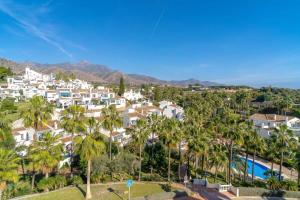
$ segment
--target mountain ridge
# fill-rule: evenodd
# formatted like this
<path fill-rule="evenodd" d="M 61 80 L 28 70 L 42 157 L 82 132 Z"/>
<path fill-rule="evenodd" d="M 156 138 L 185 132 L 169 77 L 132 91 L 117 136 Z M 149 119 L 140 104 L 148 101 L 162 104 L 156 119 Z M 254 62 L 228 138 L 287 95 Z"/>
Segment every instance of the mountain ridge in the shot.
<path fill-rule="evenodd" d="M 44 64 L 36 62 L 27 61 L 21 62 L 17 62 L 3 58 L 0 58 L 0 66 L 10 67 L 13 71 L 17 74 L 24 72 L 25 67 L 29 67 L 43 73 L 56 73 L 60 71 L 66 73 L 73 73 L 80 79 L 93 82 L 102 83 L 111 83 L 118 84 L 119 80 L 123 76 L 126 83 L 132 85 L 150 84 L 159 85 L 164 85 L 179 86 L 183 87 L 187 86 L 191 84 L 199 84 L 206 87 L 211 86 L 222 85 L 220 84 L 208 81 L 202 81 L 195 79 L 180 80 L 176 80 L 168 81 L 159 79 L 151 76 L 138 74 L 127 74 L 117 70 L 114 70 L 105 65 L 90 63 L 86 61 L 80 61 L 77 63 L 71 63 L 67 62 L 54 64 Z"/>

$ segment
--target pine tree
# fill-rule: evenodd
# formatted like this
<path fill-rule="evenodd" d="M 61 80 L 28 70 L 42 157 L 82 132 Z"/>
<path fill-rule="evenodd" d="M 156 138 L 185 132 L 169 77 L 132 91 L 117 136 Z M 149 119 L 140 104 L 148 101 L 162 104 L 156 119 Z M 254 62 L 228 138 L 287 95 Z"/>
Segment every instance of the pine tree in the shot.
<path fill-rule="evenodd" d="M 121 96 L 124 94 L 125 90 L 125 86 L 123 77 L 122 75 L 120 79 L 119 88 L 118 95 Z"/>

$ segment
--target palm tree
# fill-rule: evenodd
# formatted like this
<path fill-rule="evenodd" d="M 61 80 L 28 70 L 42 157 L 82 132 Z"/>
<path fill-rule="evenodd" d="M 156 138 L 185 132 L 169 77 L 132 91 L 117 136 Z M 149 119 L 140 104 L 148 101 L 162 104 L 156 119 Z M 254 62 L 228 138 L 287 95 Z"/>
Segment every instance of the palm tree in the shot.
<path fill-rule="evenodd" d="M 46 180 L 49 176 L 49 174 L 53 169 L 53 168 L 57 166 L 62 157 L 63 148 L 61 143 L 60 142 L 60 138 L 61 136 L 59 134 L 54 136 L 49 132 L 45 132 L 47 133 L 44 133 L 41 139 L 42 140 L 36 141 L 34 142 L 33 147 L 35 152 L 33 156 L 39 167 L 45 175 Z"/>
<path fill-rule="evenodd" d="M 40 169 L 40 166 L 38 162 L 38 158 L 37 154 L 38 150 L 34 147 L 32 146 L 34 145 L 32 145 L 28 147 L 28 151 L 26 156 L 28 161 L 29 161 L 29 168 L 30 168 L 32 173 L 31 184 L 31 188 L 33 191 L 35 184 L 35 178 L 37 173 Z"/>
<path fill-rule="evenodd" d="M 271 178 L 274 174 L 274 163 L 275 159 L 278 155 L 276 143 L 276 140 L 277 138 L 275 134 L 272 134 L 265 142 L 267 147 L 265 151 L 265 156 L 271 163 Z"/>
<path fill-rule="evenodd" d="M 148 118 L 149 124 L 149 126 L 151 130 L 151 150 L 150 165 L 150 172 L 152 175 L 153 167 L 153 160 L 154 144 L 154 140 L 155 134 L 158 134 L 161 125 L 162 119 L 163 118 L 156 113 L 152 113 Z"/>
<path fill-rule="evenodd" d="M 70 157 L 70 165 L 71 177 L 73 173 L 72 163 L 73 161 L 73 153 L 74 147 L 73 149 L 74 143 L 74 135 L 77 133 L 81 132 L 84 128 L 84 117 L 85 110 L 83 107 L 75 105 L 71 105 L 71 106 L 65 109 L 62 114 L 61 123 L 62 127 L 69 133 L 71 133 L 71 138 Z"/>
<path fill-rule="evenodd" d="M 235 146 L 243 143 L 243 137 L 241 129 L 240 130 L 241 125 L 237 124 L 235 120 L 233 120 L 235 121 L 227 125 L 227 127 L 223 127 L 224 132 L 223 132 L 225 147 L 227 148 L 228 154 L 228 161 L 229 159 L 228 166 L 228 183 L 231 184 L 231 173 L 232 163 L 233 153 L 233 149 Z"/>
<path fill-rule="evenodd" d="M 87 178 L 86 199 L 88 199 L 92 198 L 92 196 L 90 188 L 90 179 L 91 169 L 92 159 L 104 153 L 105 149 L 105 145 L 103 141 L 101 140 L 100 139 L 99 134 L 100 136 L 99 129 L 99 123 L 94 119 L 96 118 L 89 118 L 88 121 L 87 126 L 87 130 L 85 131 L 81 134 L 75 137 L 75 149 L 83 160 L 87 161 L 87 170 L 86 168 Z"/>
<path fill-rule="evenodd" d="M 39 127 L 44 125 L 47 121 L 51 119 L 51 115 L 53 112 L 53 106 L 43 99 L 43 97 L 39 96 L 34 96 L 29 100 L 29 104 L 28 105 L 25 109 L 21 111 L 21 118 L 23 118 L 24 123 L 25 127 L 32 127 L 35 129 L 35 133 Z"/>
<path fill-rule="evenodd" d="M 112 159 L 112 136 L 114 129 L 122 127 L 122 120 L 114 105 L 112 105 L 108 107 L 103 109 L 102 111 L 102 115 L 103 119 L 102 124 L 103 128 L 109 131 L 110 132 L 109 145 L 109 152 L 110 162 Z"/>
<path fill-rule="evenodd" d="M 16 151 L 0 148 L 0 198 L 1 196 L 1 191 L 6 188 L 7 182 L 17 182 L 19 178 L 18 173 L 18 166 L 19 158 L 15 152 Z"/>
<path fill-rule="evenodd" d="M 161 128 L 160 138 L 164 144 L 165 145 L 167 146 L 168 150 L 168 181 L 170 181 L 171 165 L 171 148 L 177 145 L 179 139 L 177 134 L 178 130 L 178 120 L 174 119 L 175 118 L 167 119 L 169 118 L 164 118 Z"/>
<path fill-rule="evenodd" d="M 300 147 L 299 145 L 296 151 L 296 154 L 294 158 L 295 160 L 295 167 L 298 173 L 297 182 L 299 186 L 300 182 Z"/>
<path fill-rule="evenodd" d="M 138 181 L 140 181 L 141 177 L 142 159 L 142 149 L 144 146 L 148 138 L 150 133 L 150 129 L 148 127 L 147 121 L 143 119 L 139 119 L 141 120 L 137 120 L 137 122 L 135 126 L 131 129 L 129 129 L 130 134 L 131 133 L 133 141 L 138 145 L 139 145 L 139 172 Z"/>
<path fill-rule="evenodd" d="M 262 153 L 265 148 L 265 143 L 262 137 L 258 135 L 256 131 L 252 131 L 251 134 L 251 140 L 246 142 L 252 143 L 251 148 L 253 152 L 252 167 L 252 177 L 251 175 L 252 185 L 254 182 L 254 171 L 255 159 L 256 153 Z"/>
<path fill-rule="evenodd" d="M 210 148 L 209 155 L 210 153 L 209 161 L 210 165 L 215 167 L 214 183 L 215 182 L 216 182 L 217 175 L 219 168 L 220 168 L 226 164 L 227 160 L 226 151 L 223 146 L 217 143 L 216 143 L 210 146 Z"/>
<path fill-rule="evenodd" d="M 0 120 L 1 118 L 0 125 L 0 148 L 3 147 L 1 148 L 9 149 L 14 148 L 15 144 L 15 141 L 12 134 L 11 133 L 11 126 L 8 120 L 5 119 L 5 117 L 1 112 L 0 114 Z"/>
<path fill-rule="evenodd" d="M 275 129 L 276 141 L 276 145 L 280 154 L 280 160 L 279 177 L 278 176 L 280 182 L 281 181 L 282 169 L 284 154 L 285 153 L 296 146 L 297 140 L 296 140 L 292 131 L 288 129 L 287 125 L 280 125 L 279 127 Z"/>

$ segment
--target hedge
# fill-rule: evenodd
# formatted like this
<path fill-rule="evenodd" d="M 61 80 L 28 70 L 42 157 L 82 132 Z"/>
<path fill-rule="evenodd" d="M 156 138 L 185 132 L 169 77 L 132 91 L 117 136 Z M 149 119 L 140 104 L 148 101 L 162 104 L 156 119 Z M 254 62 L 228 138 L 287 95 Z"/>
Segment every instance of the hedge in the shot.
<path fill-rule="evenodd" d="M 278 197 L 295 198 L 300 198 L 300 192 L 298 191 L 294 191 L 276 190 L 270 190 L 262 188 L 244 187 L 238 187 L 239 189 L 239 196 L 253 196 L 270 197 Z"/>

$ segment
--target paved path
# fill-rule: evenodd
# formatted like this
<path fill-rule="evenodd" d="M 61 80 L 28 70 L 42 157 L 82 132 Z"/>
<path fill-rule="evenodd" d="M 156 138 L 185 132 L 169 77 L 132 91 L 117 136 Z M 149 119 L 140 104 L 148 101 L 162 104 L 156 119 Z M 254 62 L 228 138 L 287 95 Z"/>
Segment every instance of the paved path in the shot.
<path fill-rule="evenodd" d="M 203 199 L 206 200 L 228 200 L 233 199 L 231 198 L 235 196 L 228 192 L 218 192 L 217 190 L 208 188 L 201 186 L 193 186 L 193 190 L 194 192 L 198 192 Z"/>

